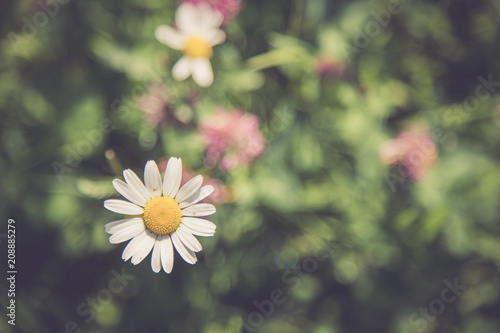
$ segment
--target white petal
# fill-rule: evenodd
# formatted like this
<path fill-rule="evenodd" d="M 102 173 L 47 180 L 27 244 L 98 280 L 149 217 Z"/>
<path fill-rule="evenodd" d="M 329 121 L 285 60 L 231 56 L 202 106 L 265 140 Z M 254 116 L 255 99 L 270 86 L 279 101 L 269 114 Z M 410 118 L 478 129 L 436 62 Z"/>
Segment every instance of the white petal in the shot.
<path fill-rule="evenodd" d="M 112 234 L 124 228 L 134 224 L 144 224 L 142 218 L 126 218 L 128 219 L 124 219 L 111 222 L 106 224 L 105 227 L 105 232 Z"/>
<path fill-rule="evenodd" d="M 181 225 L 178 227 L 184 226 L 188 228 L 193 231 L 192 234 L 203 236 L 213 236 L 217 227 L 215 224 L 210 221 L 203 219 L 191 217 L 183 217 Z"/>
<path fill-rule="evenodd" d="M 201 204 L 197 204 L 186 208 L 182 210 L 183 217 L 184 216 L 206 216 L 214 214 L 216 211 L 215 206 L 211 204 L 203 203 Z"/>
<path fill-rule="evenodd" d="M 161 243 L 159 240 L 161 236 L 162 235 L 158 235 L 156 240 L 154 244 L 151 260 L 151 265 L 153 272 L 158 273 L 161 269 Z"/>
<path fill-rule="evenodd" d="M 185 43 L 185 35 L 169 26 L 162 25 L 158 27 L 155 31 L 155 36 L 157 40 L 173 49 L 180 50 L 184 49 Z"/>
<path fill-rule="evenodd" d="M 105 225 L 105 232 L 112 234 L 113 233 L 109 231 L 114 227 L 124 223 L 130 220 L 129 218 L 126 219 L 122 219 L 110 222 Z"/>
<path fill-rule="evenodd" d="M 210 86 L 213 82 L 213 73 L 211 65 L 209 60 L 205 58 L 198 58 L 192 60 L 192 75 L 194 80 L 199 86 L 206 87 Z"/>
<path fill-rule="evenodd" d="M 138 249 L 137 244 L 140 244 L 143 238 L 147 237 L 147 232 L 151 232 L 149 230 L 145 229 L 145 230 L 132 239 L 127 245 L 124 250 L 122 254 L 122 259 L 126 261 L 127 260 L 131 258 Z"/>
<path fill-rule="evenodd" d="M 124 242 L 135 237 L 145 230 L 145 228 L 144 224 L 140 218 L 140 223 L 137 223 L 129 224 L 116 231 L 110 236 L 109 241 L 112 244 L 116 244 Z"/>
<path fill-rule="evenodd" d="M 176 195 L 175 198 L 177 202 L 181 202 L 190 197 L 199 190 L 203 181 L 203 179 L 201 175 L 199 175 L 191 179 L 182 186 Z"/>
<path fill-rule="evenodd" d="M 180 203 L 179 205 L 181 209 L 192 205 L 195 204 L 204 199 L 208 196 L 214 191 L 214 187 L 210 185 L 202 186 L 199 190 L 189 197 L 181 202 Z"/>
<path fill-rule="evenodd" d="M 157 235 L 149 230 L 146 230 L 146 237 L 141 238 L 141 242 L 136 245 L 137 249 L 133 255 L 131 260 L 132 264 L 136 265 L 140 263 L 151 251 L 155 243 Z"/>
<path fill-rule="evenodd" d="M 145 169 L 144 176 L 146 187 L 151 193 L 152 197 L 157 197 L 162 195 L 162 182 L 160 173 L 157 164 L 152 160 L 147 162 Z"/>
<path fill-rule="evenodd" d="M 160 235 L 158 238 L 161 245 L 161 263 L 164 271 L 168 274 L 172 271 L 174 260 L 173 253 L 173 249 L 172 242 L 169 235 Z"/>
<path fill-rule="evenodd" d="M 129 169 L 127 169 L 123 171 L 123 175 L 125 179 L 126 182 L 132 190 L 134 190 L 147 201 L 148 201 L 152 198 L 150 193 L 146 188 L 145 186 L 139 178 L 134 172 Z"/>
<path fill-rule="evenodd" d="M 199 35 L 208 30 L 220 27 L 224 18 L 222 14 L 218 11 L 211 9 L 209 5 L 202 3 L 195 6 L 189 3 L 185 2 L 178 7 L 176 14 L 176 25 L 179 29 L 181 31 L 190 35 Z"/>
<path fill-rule="evenodd" d="M 198 9 L 198 13 L 200 20 L 201 31 L 205 31 L 220 27 L 224 20 L 224 16 L 219 11 L 211 9 L 209 5 L 205 4 L 202 4 L 197 7 Z"/>
<path fill-rule="evenodd" d="M 175 233 L 179 236 L 180 239 L 186 247 L 195 252 L 198 252 L 202 250 L 202 246 L 198 240 L 190 233 L 189 229 L 181 228 L 179 227 Z"/>
<path fill-rule="evenodd" d="M 173 67 L 172 70 L 172 76 L 178 81 L 182 81 L 186 79 L 191 75 L 193 68 L 193 60 L 185 56 L 182 56 Z"/>
<path fill-rule="evenodd" d="M 177 251 L 186 262 L 190 264 L 194 264 L 198 261 L 197 260 L 195 253 L 184 245 L 177 234 L 177 232 L 175 232 L 171 234 L 171 238 L 174 246 Z"/>
<path fill-rule="evenodd" d="M 186 227 L 187 228 L 188 228 L 193 235 L 203 237 L 213 237 L 215 233 L 216 232 L 204 232 L 191 230 L 190 228 Z"/>
<path fill-rule="evenodd" d="M 199 14 L 199 11 L 197 7 L 187 2 L 183 2 L 178 8 L 176 12 L 175 22 L 178 29 L 184 33 L 191 34 L 195 34 L 199 33 L 202 29 L 200 24 L 201 22 L 201 18 Z"/>
<path fill-rule="evenodd" d="M 164 176 L 163 187 L 163 195 L 168 197 L 174 198 L 178 191 L 180 186 L 182 175 L 182 163 L 180 158 L 175 158 L 173 157 L 169 159 Z"/>
<path fill-rule="evenodd" d="M 104 202 L 104 207 L 109 210 L 119 214 L 134 215 L 139 215 L 143 213 L 143 208 L 136 205 L 132 203 L 126 201 L 115 199 L 109 199 L 105 201 Z"/>
<path fill-rule="evenodd" d="M 114 179 L 112 183 L 114 188 L 125 198 L 132 202 L 133 203 L 138 205 L 142 207 L 144 207 L 147 202 L 145 198 L 137 192 L 126 183 L 123 181 L 119 179 Z"/>
<path fill-rule="evenodd" d="M 213 30 L 206 31 L 204 34 L 205 39 L 209 42 L 210 46 L 214 46 L 220 44 L 224 42 L 226 38 L 226 34 L 222 30 L 218 29 L 211 29 Z"/>

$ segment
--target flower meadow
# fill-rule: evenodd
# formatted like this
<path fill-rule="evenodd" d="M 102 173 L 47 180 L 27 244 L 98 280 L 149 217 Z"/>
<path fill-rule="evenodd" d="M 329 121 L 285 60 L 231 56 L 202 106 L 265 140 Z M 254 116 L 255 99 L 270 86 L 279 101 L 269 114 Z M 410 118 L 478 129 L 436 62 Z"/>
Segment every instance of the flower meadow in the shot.
<path fill-rule="evenodd" d="M 15 266 L 2 266 L 10 280 L 2 289 L 0 332 L 34 332 L 361 333 L 464 333 L 499 332 L 500 284 L 500 74 L 497 55 L 500 49 L 500 6 L 494 1 L 327 0 L 237 0 L 7 1 L 0 12 L 0 164 L 2 175 L 0 244 L 3 263 L 15 252 Z M 15 238 L 7 231 L 15 226 Z"/>

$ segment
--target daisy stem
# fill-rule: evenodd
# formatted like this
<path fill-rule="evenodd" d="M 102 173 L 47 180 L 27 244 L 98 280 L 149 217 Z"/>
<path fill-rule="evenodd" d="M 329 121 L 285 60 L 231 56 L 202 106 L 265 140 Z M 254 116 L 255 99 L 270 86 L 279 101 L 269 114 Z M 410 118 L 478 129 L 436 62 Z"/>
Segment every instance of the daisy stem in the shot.
<path fill-rule="evenodd" d="M 298 37 L 300 34 L 301 27 L 302 23 L 302 19 L 304 8 L 304 0 L 295 0 L 293 3 L 292 8 L 292 12 L 290 16 L 289 22 L 287 30 L 287 35 Z"/>
<path fill-rule="evenodd" d="M 122 164 L 118 158 L 114 150 L 113 149 L 109 149 L 105 151 L 105 156 L 112 171 L 115 175 L 120 176 L 121 172 L 124 168 Z"/>
<path fill-rule="evenodd" d="M 288 48 L 286 49 L 276 50 L 272 50 L 262 54 L 253 57 L 247 60 L 247 66 L 253 70 L 258 71 L 286 64 L 293 63 L 297 62 L 297 52 L 293 52 L 298 49 Z"/>

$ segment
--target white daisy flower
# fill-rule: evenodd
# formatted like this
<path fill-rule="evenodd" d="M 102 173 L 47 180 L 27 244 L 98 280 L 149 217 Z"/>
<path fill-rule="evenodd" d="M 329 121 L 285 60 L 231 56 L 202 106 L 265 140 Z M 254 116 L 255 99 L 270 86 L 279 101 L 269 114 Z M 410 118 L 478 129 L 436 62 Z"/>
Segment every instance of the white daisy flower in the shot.
<path fill-rule="evenodd" d="M 198 85 L 206 87 L 211 85 L 213 81 L 213 74 L 211 65 L 209 60 L 213 53 L 213 46 L 222 43 L 225 39 L 225 33 L 219 28 L 223 21 L 223 16 L 220 12 L 212 10 L 208 5 L 202 4 L 195 6 L 189 3 L 182 3 L 177 10 L 175 20 L 177 30 L 169 26 L 159 26 L 154 33 L 158 41 L 174 49 L 183 51 L 184 56 L 172 67 L 172 74 L 175 79 L 179 81 L 185 80 L 191 75 Z"/>
<path fill-rule="evenodd" d="M 144 174 L 145 185 L 134 172 L 128 169 L 123 171 L 125 182 L 119 179 L 113 179 L 113 187 L 129 201 L 113 199 L 106 200 L 103 204 L 105 208 L 116 213 L 129 215 L 130 217 L 106 224 L 105 231 L 111 235 L 109 239 L 110 243 L 115 244 L 131 240 L 123 251 L 122 257 L 125 261 L 131 258 L 131 262 L 135 265 L 139 263 L 152 251 L 151 264 L 152 270 L 157 274 L 162 268 L 167 274 L 172 271 L 174 259 L 174 247 L 184 260 L 190 264 L 194 264 L 198 261 L 195 252 L 200 252 L 203 248 L 195 236 L 213 236 L 216 228 L 214 223 L 198 217 L 212 215 L 216 210 L 212 204 L 198 203 L 213 192 L 214 188 L 209 185 L 201 187 L 203 180 L 201 175 L 194 177 L 181 187 L 182 167 L 181 158 L 170 158 L 165 171 L 163 183 L 157 164 L 151 160 L 146 163 Z"/>

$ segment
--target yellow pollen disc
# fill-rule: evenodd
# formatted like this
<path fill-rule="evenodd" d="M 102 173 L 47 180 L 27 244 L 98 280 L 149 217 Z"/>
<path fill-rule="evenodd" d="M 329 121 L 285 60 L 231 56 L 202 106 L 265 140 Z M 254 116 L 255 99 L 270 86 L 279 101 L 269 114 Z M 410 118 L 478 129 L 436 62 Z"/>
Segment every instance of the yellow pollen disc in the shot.
<path fill-rule="evenodd" d="M 175 231 L 178 227 L 181 221 L 182 216 L 182 212 L 177 201 L 169 197 L 162 196 L 151 199 L 146 205 L 144 209 L 143 218 L 145 226 L 154 233 L 161 235 L 169 234 Z"/>
<path fill-rule="evenodd" d="M 187 39 L 183 52 L 185 55 L 191 58 L 205 58 L 210 59 L 213 53 L 212 47 L 203 39 L 199 37 L 191 37 Z"/>

